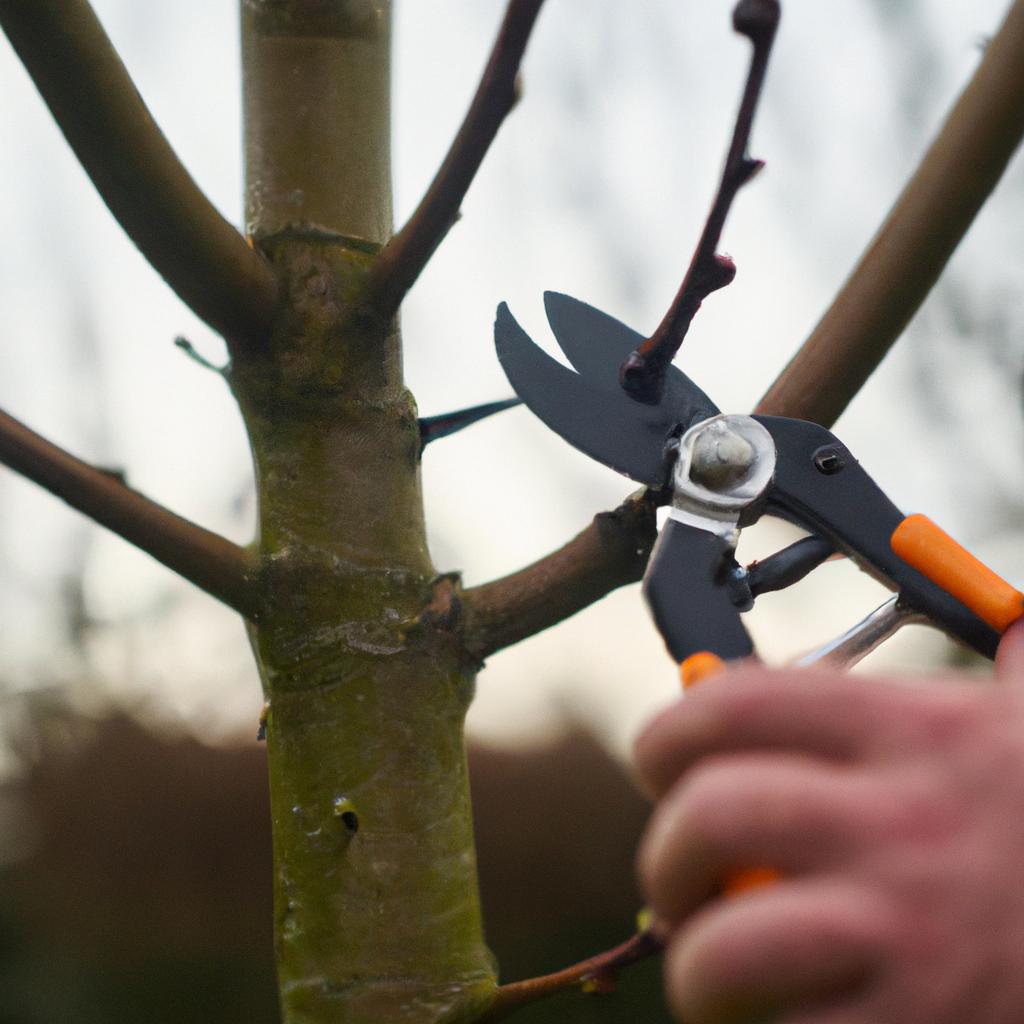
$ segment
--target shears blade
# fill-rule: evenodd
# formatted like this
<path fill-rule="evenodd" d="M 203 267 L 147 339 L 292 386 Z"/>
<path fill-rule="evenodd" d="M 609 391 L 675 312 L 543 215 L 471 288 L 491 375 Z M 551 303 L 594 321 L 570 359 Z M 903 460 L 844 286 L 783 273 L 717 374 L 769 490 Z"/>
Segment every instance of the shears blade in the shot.
<path fill-rule="evenodd" d="M 666 485 L 671 465 L 667 445 L 693 423 L 718 414 L 718 409 L 705 394 L 676 367 L 670 367 L 662 400 L 655 406 L 634 401 L 619 385 L 618 369 L 628 354 L 644 341 L 643 337 L 614 318 L 568 296 L 548 292 L 544 298 L 549 322 L 561 348 L 578 373 L 564 366 L 540 349 L 519 325 L 504 302 L 498 309 L 495 324 L 495 340 L 499 359 L 514 390 L 535 415 L 577 449 L 634 480 L 658 489 Z"/>

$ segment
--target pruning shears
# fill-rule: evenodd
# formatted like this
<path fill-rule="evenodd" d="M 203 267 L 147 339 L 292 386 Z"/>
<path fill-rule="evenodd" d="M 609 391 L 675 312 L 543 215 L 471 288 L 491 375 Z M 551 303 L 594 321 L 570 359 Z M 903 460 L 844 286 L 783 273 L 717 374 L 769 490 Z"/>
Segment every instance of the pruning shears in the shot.
<path fill-rule="evenodd" d="M 620 381 L 620 367 L 645 339 L 615 318 L 571 297 L 551 292 L 545 294 L 546 318 L 572 370 L 537 347 L 503 303 L 496 312 L 495 335 L 498 357 L 517 395 L 549 427 L 581 451 L 630 478 L 665 494 L 672 507 L 648 563 L 643 590 L 658 629 L 688 684 L 724 663 L 753 656 L 753 645 L 740 617 L 756 596 L 748 574 L 734 556 L 740 531 L 767 513 L 791 521 L 812 535 L 782 560 L 786 586 L 835 552 L 843 553 L 897 594 L 891 619 L 922 616 L 983 655 L 993 658 L 1001 633 L 1024 612 L 1024 595 L 981 563 L 923 515 L 904 516 L 837 437 L 819 424 L 783 417 L 722 414 L 709 397 L 677 367 L 669 365 L 658 401 L 636 399 Z M 877 615 L 866 620 L 860 633 L 879 634 Z"/>

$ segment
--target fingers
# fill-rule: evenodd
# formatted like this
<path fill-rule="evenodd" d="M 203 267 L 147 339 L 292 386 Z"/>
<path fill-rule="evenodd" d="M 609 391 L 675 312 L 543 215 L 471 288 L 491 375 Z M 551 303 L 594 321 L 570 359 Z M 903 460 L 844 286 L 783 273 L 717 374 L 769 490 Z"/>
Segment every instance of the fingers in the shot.
<path fill-rule="evenodd" d="M 783 750 L 826 758 L 835 763 L 863 762 L 875 756 L 903 753 L 928 740 L 935 729 L 958 719 L 977 694 L 951 677 L 943 686 L 921 687 L 821 670 L 770 671 L 760 668 L 745 667 L 714 677 L 658 716 L 639 737 L 635 749 L 635 759 L 641 780 L 655 797 L 663 794 L 682 773 L 704 757 L 745 750 Z"/>
<path fill-rule="evenodd" d="M 730 901 L 718 901 L 677 933 L 666 951 L 665 972 L 668 1003 L 687 1024 L 745 1024 L 754 1019 L 825 1021 L 842 1019 L 842 1006 L 853 988 L 865 982 L 884 960 L 894 917 L 890 908 L 871 893 L 858 887 L 830 880 L 811 883 L 789 882 Z"/>
<path fill-rule="evenodd" d="M 1012 682 L 1016 681 L 1024 688 L 1024 619 L 1010 626 L 1004 635 L 998 649 L 995 661 L 996 676 L 1002 681 Z"/>
<path fill-rule="evenodd" d="M 851 776 L 848 771 L 817 758 L 776 754 L 736 756 L 714 760 L 685 777 L 663 800 L 653 816 L 639 853 L 640 878 L 648 901 L 659 920 L 671 924 L 685 918 L 716 892 L 726 877 L 737 870 L 769 865 L 789 876 L 838 864 L 874 832 L 875 783 Z"/>
<path fill-rule="evenodd" d="M 705 756 L 743 749 L 788 749 L 841 760 L 857 755 L 870 738 L 872 721 L 881 714 L 863 679 L 817 671 L 772 672 L 761 669 L 739 669 L 709 680 L 657 717 L 638 738 L 634 755 L 641 779 L 656 796 L 661 795 L 692 764 Z"/>

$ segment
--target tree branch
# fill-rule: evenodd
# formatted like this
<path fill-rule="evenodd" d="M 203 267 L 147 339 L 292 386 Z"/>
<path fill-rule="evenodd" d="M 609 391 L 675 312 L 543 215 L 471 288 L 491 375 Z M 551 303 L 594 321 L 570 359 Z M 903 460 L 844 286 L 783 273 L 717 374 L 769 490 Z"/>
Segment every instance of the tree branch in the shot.
<path fill-rule="evenodd" d="M 704 298 L 727 285 L 735 278 L 736 269 L 731 258 L 716 253 L 727 216 L 738 193 L 762 168 L 762 162 L 749 158 L 747 152 L 754 119 L 781 14 L 778 0 L 740 0 L 733 12 L 733 24 L 736 31 L 748 37 L 753 45 L 751 64 L 720 183 L 704 228 L 678 293 L 655 332 L 626 359 L 620 371 L 622 386 L 634 399 L 655 405 L 662 396 L 666 372 Z"/>
<path fill-rule="evenodd" d="M 1024 133 L 1024 0 L 1016 0 L 997 35 L 989 42 L 982 61 L 920 165 L 845 285 L 801 349 L 761 400 L 756 412 L 800 418 L 831 427 L 883 358 L 919 308 L 988 195 L 992 192 Z"/>
<path fill-rule="evenodd" d="M 516 103 L 518 92 L 516 83 L 520 64 L 543 0 L 510 0 L 497 39 L 469 110 L 439 170 L 411 218 L 385 247 L 370 273 L 361 303 L 363 313 L 385 322 L 391 318 L 458 216 L 461 204 L 498 130 Z"/>
<path fill-rule="evenodd" d="M 8 415 L 0 411 L 0 461 L 52 493 L 250 619 L 255 618 L 258 611 L 252 563 L 243 548 L 175 514 L 130 488 L 114 473 L 95 468 L 64 451 Z"/>
<path fill-rule="evenodd" d="M 656 535 L 655 510 L 659 500 L 650 492 L 638 491 L 612 512 L 599 513 L 588 527 L 561 548 L 520 571 L 503 578 L 465 591 L 461 597 L 464 612 L 463 645 L 481 660 L 498 651 L 562 621 L 606 595 L 609 591 L 641 579 Z"/>
<path fill-rule="evenodd" d="M 478 1020 L 477 1024 L 494 1024 L 517 1010 L 546 997 L 573 988 L 581 988 L 585 991 L 605 994 L 614 990 L 615 979 L 621 970 L 661 951 L 664 943 L 650 929 L 635 935 L 618 947 L 552 974 L 500 986 L 489 1010 Z"/>
<path fill-rule="evenodd" d="M 34 81 L 64 135 L 112 213 L 152 265 L 190 308 L 231 342 L 256 341 L 266 333 L 276 305 L 276 280 L 269 265 L 220 214 L 196 185 L 156 125 L 87 0 L 0 0 L 0 24 Z"/>

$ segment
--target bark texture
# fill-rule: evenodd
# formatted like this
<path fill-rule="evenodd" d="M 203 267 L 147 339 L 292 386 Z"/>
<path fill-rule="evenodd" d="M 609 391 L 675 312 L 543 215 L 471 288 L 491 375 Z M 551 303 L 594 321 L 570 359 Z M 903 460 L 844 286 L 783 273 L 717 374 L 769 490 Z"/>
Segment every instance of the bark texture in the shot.
<path fill-rule="evenodd" d="M 434 1022 L 472 1019 L 493 997 L 495 968 L 482 936 L 463 734 L 476 666 L 446 630 L 421 616 L 433 594 L 435 574 L 426 546 L 419 476 L 420 441 L 414 402 L 403 386 L 398 329 L 349 315 L 391 225 L 388 105 L 388 4 L 315 0 L 243 1 L 248 228 L 279 277 L 283 309 L 267 346 L 235 359 L 230 378 L 251 438 L 259 498 L 261 616 L 251 629 L 269 706 L 267 734 L 274 838 L 276 935 L 283 1013 L 288 1024 L 336 1022 Z"/>

